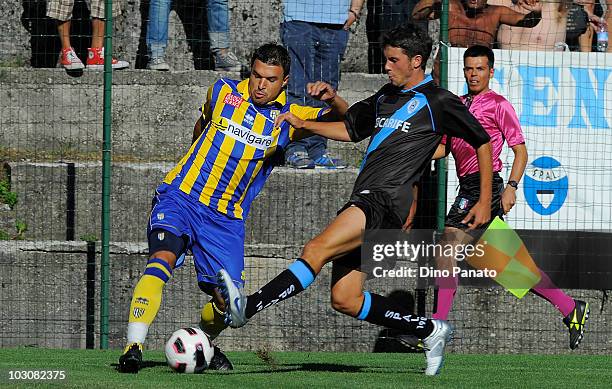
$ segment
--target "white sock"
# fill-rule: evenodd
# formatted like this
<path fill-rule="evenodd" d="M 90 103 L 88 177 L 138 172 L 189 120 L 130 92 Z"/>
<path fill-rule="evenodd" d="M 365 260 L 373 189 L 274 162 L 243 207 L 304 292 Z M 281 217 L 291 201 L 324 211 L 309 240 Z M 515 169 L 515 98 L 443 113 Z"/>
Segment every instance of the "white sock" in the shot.
<path fill-rule="evenodd" d="M 127 340 L 128 344 L 135 343 L 139 343 L 144 344 L 148 331 L 149 326 L 145 323 L 139 322 L 132 322 L 128 323 L 127 336 Z"/>

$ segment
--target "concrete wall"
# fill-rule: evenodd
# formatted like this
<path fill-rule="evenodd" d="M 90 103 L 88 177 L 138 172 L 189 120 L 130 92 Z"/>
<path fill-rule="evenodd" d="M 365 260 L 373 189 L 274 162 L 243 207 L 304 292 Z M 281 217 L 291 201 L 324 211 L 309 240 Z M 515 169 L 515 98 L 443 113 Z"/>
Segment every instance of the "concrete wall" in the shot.
<path fill-rule="evenodd" d="M 60 242 L 56 241 L 18 242 L 0 242 L 0 303 L 5 308 L 0 311 L 0 347 L 23 345 L 71 348 L 85 346 L 86 279 L 86 248 L 84 242 Z M 519 301 L 500 289 L 460 289 L 450 318 L 458 327 L 450 352 L 471 353 L 529 353 L 560 354 L 569 353 L 567 332 L 556 309 L 531 294 Z M 305 351 L 371 351 L 381 328 L 336 313 L 329 306 L 330 269 L 324 269 L 311 288 L 300 295 L 257 315 L 246 327 L 236 330 L 227 329 L 217 341 L 226 350 L 256 350 L 264 347 L 270 350 Z M 110 344 L 112 348 L 121 348 L 125 341 L 127 314 L 132 290 L 146 262 L 145 244 L 115 243 L 111 245 L 110 284 Z M 175 329 L 188 325 L 196 325 L 199 319 L 199 309 L 207 299 L 197 290 L 193 268 L 189 263 L 183 268 L 175 271 L 174 276 L 165 289 L 163 303 L 159 315 L 150 330 L 147 347 L 154 349 L 162 348 L 166 339 Z M 298 247 L 290 245 L 248 245 L 246 258 L 247 292 L 251 292 L 285 268 L 298 251 Z M 612 350 L 609 324 L 612 319 L 610 300 L 601 303 L 601 291 L 570 291 L 575 297 L 586 299 L 591 303 L 591 314 L 584 341 L 573 354 L 610 354 Z M 368 290 L 384 294 L 397 289 L 413 290 L 415 286 L 411 279 L 370 280 L 365 284 Z M 99 343 L 99 256 L 98 252 L 95 282 L 95 340 Z M 431 295 L 427 305 L 431 308 Z"/>
<path fill-rule="evenodd" d="M 253 243 L 274 243 L 301 244 L 318 233 L 335 215 L 337 210 L 348 201 L 358 169 L 348 169 L 340 171 L 323 170 L 298 171 L 287 168 L 277 168 L 273 172 L 260 195 L 254 202 L 247 224 L 247 241 Z M 74 235 L 76 239 L 88 234 L 99 237 L 101 205 L 101 163 L 75 163 L 74 168 L 74 187 L 69 186 L 69 170 L 66 163 L 31 162 L 11 162 L 11 189 L 17 193 L 18 202 L 12 211 L 15 218 L 28 223 L 27 240 L 67 240 L 67 229 L 72 226 L 68 214 L 69 197 L 74 196 Z M 166 172 L 174 166 L 170 163 L 114 163 L 112 169 L 111 218 L 112 240 L 133 241 L 146 241 L 146 226 L 155 189 L 161 182 Z"/>
<path fill-rule="evenodd" d="M 99 160 L 99 152 L 102 146 L 102 113 L 103 101 L 102 74 L 97 72 L 86 72 L 80 77 L 74 78 L 59 70 L 0 68 L 0 148 L 7 148 L 33 159 L 88 159 Z M 190 144 L 194 124 L 206 95 L 207 89 L 220 75 L 212 71 L 194 71 L 168 74 L 159 72 L 141 71 L 123 71 L 113 73 L 112 127 L 112 149 L 116 160 L 141 161 L 177 161 L 185 152 Z M 383 76 L 347 74 L 340 86 L 342 96 L 352 103 L 367 97 L 379 89 L 386 82 Z M 357 166 L 365 146 L 330 141 L 330 150 L 353 165 Z M 239 74 L 224 74 L 237 79 Z M 45 153 L 52 156 L 45 158 Z"/>

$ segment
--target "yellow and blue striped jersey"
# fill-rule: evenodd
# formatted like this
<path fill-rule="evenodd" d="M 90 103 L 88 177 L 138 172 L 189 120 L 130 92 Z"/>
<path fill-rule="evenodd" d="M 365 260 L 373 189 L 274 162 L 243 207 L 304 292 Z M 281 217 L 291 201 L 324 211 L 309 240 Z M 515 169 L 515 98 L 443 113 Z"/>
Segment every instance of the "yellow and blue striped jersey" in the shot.
<path fill-rule="evenodd" d="M 286 121 L 278 127 L 274 127 L 274 119 L 277 115 L 289 111 L 302 119 L 317 119 L 329 110 L 324 108 L 305 107 L 294 104 L 288 104 L 284 90 L 273 102 L 264 107 L 254 105 L 250 100 L 247 80 L 240 81 L 221 78 L 208 89 L 207 98 L 201 109 L 206 124 L 200 137 L 193 143 L 188 152 L 166 176 L 160 189 L 169 187 L 180 190 L 204 204 L 234 218 L 244 219 L 247 215 L 252 201 L 258 194 L 274 166 L 271 158 L 275 153 L 284 149 L 293 138 L 295 131 Z"/>

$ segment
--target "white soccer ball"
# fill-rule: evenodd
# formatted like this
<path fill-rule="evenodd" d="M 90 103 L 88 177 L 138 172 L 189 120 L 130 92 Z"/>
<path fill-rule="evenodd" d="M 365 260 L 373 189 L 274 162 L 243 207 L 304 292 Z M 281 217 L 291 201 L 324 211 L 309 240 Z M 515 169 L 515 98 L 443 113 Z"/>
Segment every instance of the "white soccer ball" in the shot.
<path fill-rule="evenodd" d="M 183 328 L 174 332 L 166 344 L 165 349 L 166 360 L 169 366 L 175 371 L 181 373 L 202 373 L 209 366 L 214 354 L 214 348 L 208 336 L 199 328 Z"/>

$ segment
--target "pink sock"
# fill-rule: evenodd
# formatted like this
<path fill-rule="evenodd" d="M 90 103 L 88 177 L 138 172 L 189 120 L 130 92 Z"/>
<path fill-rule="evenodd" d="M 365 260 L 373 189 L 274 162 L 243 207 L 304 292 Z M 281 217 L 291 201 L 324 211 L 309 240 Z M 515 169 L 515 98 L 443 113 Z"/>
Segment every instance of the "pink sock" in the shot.
<path fill-rule="evenodd" d="M 445 277 L 443 278 L 436 278 L 436 284 L 438 288 L 437 292 L 438 294 L 436 310 L 432 317 L 434 319 L 443 320 L 447 320 L 448 315 L 452 307 L 453 302 L 457 287 L 458 281 L 458 277 Z"/>
<path fill-rule="evenodd" d="M 568 316 L 572 312 L 575 307 L 575 301 L 561 290 L 552 282 L 547 274 L 540 270 L 541 278 L 540 282 L 536 286 L 531 289 L 532 292 L 548 301 L 558 309 L 564 317 Z"/>

